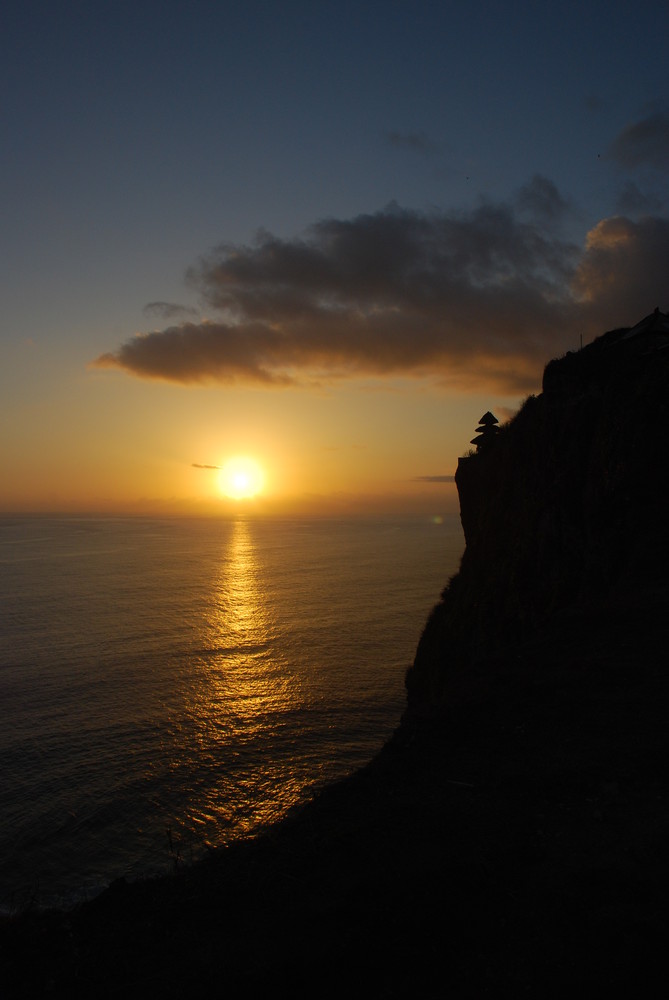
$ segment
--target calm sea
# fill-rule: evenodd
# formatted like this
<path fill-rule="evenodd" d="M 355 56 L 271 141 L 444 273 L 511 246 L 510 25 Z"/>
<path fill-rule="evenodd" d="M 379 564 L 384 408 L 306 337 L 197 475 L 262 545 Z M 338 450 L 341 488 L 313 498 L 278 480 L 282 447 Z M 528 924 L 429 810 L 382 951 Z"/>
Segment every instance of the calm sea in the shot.
<path fill-rule="evenodd" d="M 370 759 L 396 727 L 404 706 L 403 679 L 427 616 L 449 576 L 456 571 L 464 543 L 458 515 L 441 518 L 399 517 L 352 519 L 221 520 L 120 518 L 2 518 L 0 527 L 0 909 L 13 910 L 30 902 L 67 904 L 94 894 L 116 877 L 152 874 L 200 856 L 209 845 L 227 843 L 274 821 L 325 783 L 343 776 Z"/>

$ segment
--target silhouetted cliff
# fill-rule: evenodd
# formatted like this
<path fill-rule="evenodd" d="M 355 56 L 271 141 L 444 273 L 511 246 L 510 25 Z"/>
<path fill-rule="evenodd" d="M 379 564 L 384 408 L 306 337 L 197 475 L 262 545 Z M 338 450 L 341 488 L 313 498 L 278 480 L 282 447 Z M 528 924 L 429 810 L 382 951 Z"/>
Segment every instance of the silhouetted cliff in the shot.
<path fill-rule="evenodd" d="M 665 578 L 669 545 L 666 486 L 669 463 L 669 317 L 656 311 L 634 327 L 611 331 L 580 351 L 550 362 L 544 372 L 542 395 L 528 399 L 513 420 L 501 428 L 490 447 L 460 459 L 456 475 L 466 546 L 459 573 L 450 581 L 426 626 L 407 680 L 409 714 L 443 707 L 449 703 L 478 697 L 488 680 L 478 677 L 476 663 L 504 653 L 557 615 L 599 605 L 612 596 L 655 586 Z"/>

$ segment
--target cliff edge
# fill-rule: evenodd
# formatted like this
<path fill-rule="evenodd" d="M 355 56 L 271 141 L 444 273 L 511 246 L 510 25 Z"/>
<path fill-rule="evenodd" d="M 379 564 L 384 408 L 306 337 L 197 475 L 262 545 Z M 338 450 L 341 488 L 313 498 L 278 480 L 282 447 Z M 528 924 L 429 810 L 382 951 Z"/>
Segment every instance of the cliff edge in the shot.
<path fill-rule="evenodd" d="M 669 467 L 669 317 L 657 310 L 634 327 L 612 330 L 581 350 L 549 363 L 544 373 L 542 394 L 528 399 L 514 418 L 499 430 L 488 447 L 460 459 L 456 475 L 466 547 L 458 574 L 452 578 L 428 621 L 407 677 L 408 716 L 452 710 L 458 702 L 480 696 L 491 678 L 482 676 L 476 666 L 505 654 L 541 629 L 595 610 L 664 587 L 669 549 L 669 521 L 666 495 Z"/>

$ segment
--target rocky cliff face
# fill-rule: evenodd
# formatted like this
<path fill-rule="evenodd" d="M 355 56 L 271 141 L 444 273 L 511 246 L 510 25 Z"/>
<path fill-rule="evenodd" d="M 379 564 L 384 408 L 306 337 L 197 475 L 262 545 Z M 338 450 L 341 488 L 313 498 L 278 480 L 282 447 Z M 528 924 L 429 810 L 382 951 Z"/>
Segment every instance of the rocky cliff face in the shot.
<path fill-rule="evenodd" d="M 407 679 L 409 714 L 437 710 L 474 696 L 480 687 L 480 663 L 490 673 L 495 657 L 512 655 L 512 648 L 566 613 L 581 613 L 625 594 L 663 586 L 667 573 L 669 553 L 669 509 L 666 484 L 669 478 L 669 317 L 656 311 L 635 327 L 612 331 L 578 352 L 547 364 L 541 395 L 529 398 L 514 419 L 500 429 L 491 446 L 460 460 L 456 476 L 466 545 L 459 572 L 449 583 L 427 623 Z"/>

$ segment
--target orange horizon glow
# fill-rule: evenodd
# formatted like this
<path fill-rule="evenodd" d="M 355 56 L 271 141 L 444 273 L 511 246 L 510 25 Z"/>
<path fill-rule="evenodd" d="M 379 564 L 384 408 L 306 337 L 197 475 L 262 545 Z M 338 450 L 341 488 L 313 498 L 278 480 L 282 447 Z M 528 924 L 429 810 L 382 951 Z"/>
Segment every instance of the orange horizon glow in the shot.
<path fill-rule="evenodd" d="M 500 417 L 507 400 L 488 396 L 453 398 L 412 385 L 389 389 L 353 387 L 277 395 L 277 390 L 205 389 L 195 392 L 131 382 L 123 385 L 123 407 L 119 409 L 117 385 L 86 377 L 66 404 L 58 407 L 50 397 L 40 408 L 26 409 L 13 434 L 5 438 L 5 474 L 0 485 L 0 511 L 4 513 L 236 516 L 241 513 L 259 516 L 378 514 L 389 512 L 441 514 L 459 510 L 454 484 L 427 480 L 454 474 L 459 456 L 468 448 L 480 414 L 490 409 Z M 229 460 L 246 459 L 258 467 L 253 476 L 239 468 L 230 485 L 225 480 Z M 39 452 L 28 443 L 39 438 Z"/>

